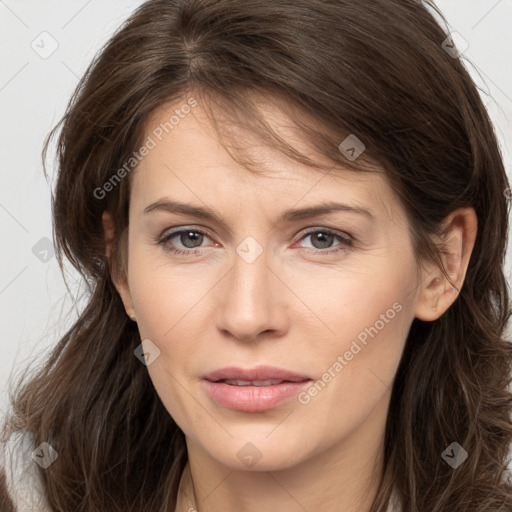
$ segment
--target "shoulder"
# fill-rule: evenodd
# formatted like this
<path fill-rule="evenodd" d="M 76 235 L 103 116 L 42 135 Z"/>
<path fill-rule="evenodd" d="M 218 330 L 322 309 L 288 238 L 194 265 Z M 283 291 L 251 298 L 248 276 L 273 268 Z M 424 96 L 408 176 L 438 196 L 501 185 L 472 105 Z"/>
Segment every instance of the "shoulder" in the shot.
<path fill-rule="evenodd" d="M 38 466 L 33 455 L 35 449 L 33 437 L 30 433 L 25 434 L 15 433 L 6 442 L 0 442 L 0 502 L 6 511 L 21 512 L 36 510 L 40 512 L 51 512 L 45 496 L 44 488 Z"/>

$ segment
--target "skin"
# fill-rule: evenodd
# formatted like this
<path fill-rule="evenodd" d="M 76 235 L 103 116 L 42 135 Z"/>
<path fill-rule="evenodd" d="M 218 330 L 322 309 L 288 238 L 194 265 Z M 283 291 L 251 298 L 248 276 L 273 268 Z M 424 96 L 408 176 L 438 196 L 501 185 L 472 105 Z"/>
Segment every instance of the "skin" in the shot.
<path fill-rule="evenodd" d="M 161 401 L 186 435 L 191 479 L 183 482 L 182 490 L 196 499 L 194 506 L 202 512 L 320 511 L 368 512 L 382 477 L 384 432 L 392 384 L 413 318 L 432 322 L 447 310 L 458 294 L 435 265 L 418 266 L 413 253 L 407 220 L 399 200 L 381 173 L 357 173 L 340 167 L 328 174 L 297 163 L 276 150 L 259 144 L 251 135 L 237 127 L 236 139 L 265 174 L 255 176 L 234 161 L 222 146 L 199 103 L 143 160 L 134 174 L 130 201 L 127 275 L 114 278 L 128 315 L 136 320 L 142 339 L 150 339 L 161 353 L 147 368 Z M 204 391 L 201 375 L 232 364 L 246 368 L 270 364 L 320 380 L 364 329 L 374 325 L 397 302 L 402 307 L 356 355 L 306 405 L 294 398 L 273 409 L 256 413 L 234 411 L 218 405 Z M 456 210 L 447 220 L 445 267 L 460 290 L 476 237 L 477 221 L 473 208 Z M 281 225 L 275 221 L 284 210 L 315 205 L 331 200 L 370 209 L 373 221 L 358 213 L 342 211 Z M 208 235 L 197 239 L 199 254 L 174 255 L 154 241 L 179 227 L 207 230 Z M 144 214 L 144 208 L 163 197 L 213 209 L 225 224 L 186 215 L 160 211 Z M 290 128 L 291 121 L 275 104 L 262 102 L 262 111 L 274 130 L 311 156 L 313 152 Z M 264 251 L 250 264 L 235 251 L 247 236 L 253 237 Z M 337 253 L 329 253 L 343 242 L 334 237 L 322 245 L 312 235 L 328 228 L 343 236 L 353 237 L 352 245 Z M 169 113 L 185 104 L 185 98 L 155 112 L 147 124 L 148 130 L 169 118 Z M 250 441 L 261 458 L 250 468 L 237 454 Z M 177 235 L 166 245 L 192 252 L 193 239 Z M 111 240 L 115 228 L 110 214 L 103 214 L 106 241 Z"/>

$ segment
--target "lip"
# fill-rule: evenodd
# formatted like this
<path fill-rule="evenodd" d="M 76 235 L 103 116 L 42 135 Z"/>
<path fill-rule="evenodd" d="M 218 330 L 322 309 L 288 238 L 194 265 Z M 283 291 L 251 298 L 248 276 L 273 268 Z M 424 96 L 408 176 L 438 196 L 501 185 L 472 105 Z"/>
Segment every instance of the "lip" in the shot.
<path fill-rule="evenodd" d="M 298 381 L 311 380 L 308 376 L 299 374 L 294 372 L 276 367 L 268 366 L 258 366 L 260 367 L 246 369 L 235 367 L 226 367 L 211 372 L 203 376 L 203 379 L 214 382 L 226 379 L 234 379 L 254 381 L 255 380 L 277 380 Z"/>
<path fill-rule="evenodd" d="M 287 370 L 266 366 L 256 368 L 246 369 L 234 367 L 223 368 L 209 373 L 202 378 L 207 393 L 217 404 L 233 410 L 248 412 L 259 412 L 273 408 L 285 402 L 302 391 L 313 379 Z M 261 380 L 281 380 L 285 381 L 278 384 L 263 386 L 242 386 L 232 385 L 221 381 L 225 380 L 244 380 L 248 381 Z"/>

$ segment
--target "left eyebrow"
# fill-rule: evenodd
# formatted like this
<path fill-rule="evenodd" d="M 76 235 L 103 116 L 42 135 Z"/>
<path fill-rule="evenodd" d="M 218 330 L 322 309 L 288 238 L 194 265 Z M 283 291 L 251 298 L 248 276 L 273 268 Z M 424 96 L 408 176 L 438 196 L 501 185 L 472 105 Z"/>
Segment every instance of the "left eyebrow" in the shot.
<path fill-rule="evenodd" d="M 286 211 L 278 217 L 277 222 L 279 224 L 302 220 L 342 211 L 360 214 L 366 216 L 371 220 L 375 220 L 374 214 L 368 210 L 359 206 L 343 204 L 344 203 L 328 202 L 313 206 L 297 209 L 291 209 Z"/>
<path fill-rule="evenodd" d="M 332 202 L 328 202 L 321 204 L 298 209 L 289 209 L 282 213 L 277 219 L 277 224 L 282 224 L 289 223 L 342 211 L 363 215 L 372 220 L 376 220 L 371 211 L 358 206 Z M 220 224 L 224 224 L 223 219 L 214 211 L 207 207 L 178 202 L 163 198 L 147 206 L 144 210 L 144 214 L 148 214 L 154 211 L 164 211 L 192 216 L 212 221 Z"/>

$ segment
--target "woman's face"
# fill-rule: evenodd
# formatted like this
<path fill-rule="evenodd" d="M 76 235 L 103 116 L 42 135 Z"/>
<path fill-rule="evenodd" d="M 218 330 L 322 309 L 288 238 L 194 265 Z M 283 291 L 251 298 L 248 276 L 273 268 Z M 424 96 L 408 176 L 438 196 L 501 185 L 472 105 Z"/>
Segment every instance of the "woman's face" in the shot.
<path fill-rule="evenodd" d="M 200 105 L 187 109 L 185 99 L 153 114 L 146 129 L 154 143 L 134 174 L 130 206 L 127 286 L 117 286 L 128 309 L 133 307 L 148 358 L 148 372 L 165 407 L 186 435 L 188 444 L 208 458 L 231 468 L 278 469 L 292 467 L 363 432 L 381 444 L 392 384 L 415 311 L 417 296 L 416 265 L 405 215 L 395 194 L 380 173 L 357 173 L 341 168 L 326 173 L 304 166 L 239 131 L 236 139 L 266 175 L 253 175 L 234 161 L 220 144 Z M 284 114 L 268 104 L 264 115 L 278 133 L 305 151 L 288 127 Z M 210 374 L 225 368 L 256 369 L 266 366 L 292 373 L 295 377 L 279 375 L 276 369 L 265 375 Z M 252 382 L 211 383 L 225 375 Z M 171 130 L 168 118 L 177 110 Z M 278 384 L 287 378 L 300 382 Z"/>

